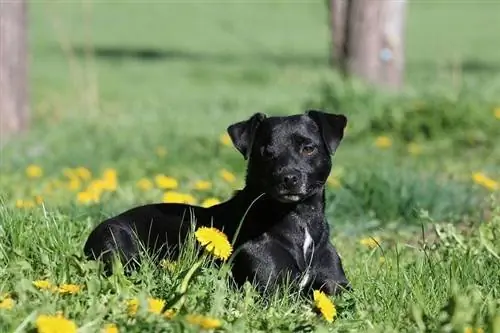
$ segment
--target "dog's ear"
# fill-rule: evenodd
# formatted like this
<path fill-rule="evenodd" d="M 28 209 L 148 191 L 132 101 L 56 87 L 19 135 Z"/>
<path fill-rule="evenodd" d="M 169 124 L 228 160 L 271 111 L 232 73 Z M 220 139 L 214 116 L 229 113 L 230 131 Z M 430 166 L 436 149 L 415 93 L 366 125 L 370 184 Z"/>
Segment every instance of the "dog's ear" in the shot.
<path fill-rule="evenodd" d="M 347 123 L 347 119 L 344 115 L 338 114 L 334 114 L 326 113 L 321 111 L 313 110 L 309 110 L 305 113 L 317 123 L 319 127 L 324 141 L 329 151 L 332 155 L 336 150 L 342 139 L 344 134 L 344 130 Z"/>
<path fill-rule="evenodd" d="M 252 145 L 254 140 L 255 132 L 259 125 L 266 117 L 266 115 L 262 113 L 256 113 L 251 117 L 245 121 L 238 122 L 229 126 L 227 129 L 227 131 L 233 143 L 233 144 L 244 157 L 246 160 L 249 157 L 251 150 Z"/>

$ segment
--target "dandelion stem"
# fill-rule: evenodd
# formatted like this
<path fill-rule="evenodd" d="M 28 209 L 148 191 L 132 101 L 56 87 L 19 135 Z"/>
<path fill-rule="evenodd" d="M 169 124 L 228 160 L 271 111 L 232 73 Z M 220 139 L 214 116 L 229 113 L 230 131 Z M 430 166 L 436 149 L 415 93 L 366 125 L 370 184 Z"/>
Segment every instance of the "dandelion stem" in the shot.
<path fill-rule="evenodd" d="M 163 309 L 162 308 L 162 313 L 170 309 L 175 310 L 179 310 L 184 304 L 186 300 L 186 293 L 190 283 L 196 272 L 199 269 L 203 262 L 203 258 L 200 258 L 189 270 L 184 277 L 176 293 L 177 294 L 174 300 L 174 304 L 170 307 L 167 303 Z"/>
<path fill-rule="evenodd" d="M 240 231 L 245 218 L 249 211 L 255 203 L 257 201 L 263 196 L 266 194 L 264 193 L 262 193 L 252 201 L 247 209 L 244 214 L 240 221 L 237 229 L 233 237 L 232 244 L 230 244 L 234 247 L 235 244 Z"/>

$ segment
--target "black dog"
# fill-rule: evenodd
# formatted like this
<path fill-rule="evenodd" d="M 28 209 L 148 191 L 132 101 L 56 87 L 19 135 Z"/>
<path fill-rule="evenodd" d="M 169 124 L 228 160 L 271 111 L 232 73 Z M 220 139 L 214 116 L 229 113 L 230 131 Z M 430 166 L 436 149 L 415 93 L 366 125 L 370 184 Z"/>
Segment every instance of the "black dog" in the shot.
<path fill-rule="evenodd" d="M 117 254 L 123 263 L 138 263 L 139 251 L 142 247 L 158 259 L 169 257 L 175 259 L 179 253 L 179 247 L 191 229 L 190 216 L 195 216 L 197 226 L 212 226 L 222 230 L 232 241 L 245 215 L 236 239 L 232 273 L 237 284 L 241 285 L 247 280 L 252 280 L 261 293 L 271 289 L 273 284 L 283 282 L 286 277 L 297 283 L 302 290 L 320 289 L 329 294 L 335 294 L 346 288 L 350 288 L 339 257 L 330 240 L 329 227 L 324 214 L 325 203 L 324 187 L 332 166 L 331 157 L 341 141 L 347 120 L 345 116 L 310 110 L 302 115 L 283 117 L 267 117 L 259 112 L 247 120 L 228 126 L 228 132 L 235 146 L 248 161 L 246 186 L 227 202 L 208 208 L 179 204 L 153 204 L 137 207 L 104 221 L 93 230 L 86 243 L 84 250 L 87 258 L 104 260 L 109 271 L 112 257 Z"/>

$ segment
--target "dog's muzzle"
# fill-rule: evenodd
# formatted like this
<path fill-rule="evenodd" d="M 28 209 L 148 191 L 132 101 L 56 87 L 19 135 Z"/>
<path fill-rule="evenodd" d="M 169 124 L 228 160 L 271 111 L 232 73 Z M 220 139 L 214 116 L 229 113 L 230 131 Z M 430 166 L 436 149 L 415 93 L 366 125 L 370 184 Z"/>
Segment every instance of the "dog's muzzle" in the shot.
<path fill-rule="evenodd" d="M 305 184 L 301 173 L 294 170 L 281 173 L 279 177 L 279 183 L 276 188 L 275 196 L 278 201 L 288 203 L 297 202 L 303 199 L 303 197 L 307 194 Z"/>

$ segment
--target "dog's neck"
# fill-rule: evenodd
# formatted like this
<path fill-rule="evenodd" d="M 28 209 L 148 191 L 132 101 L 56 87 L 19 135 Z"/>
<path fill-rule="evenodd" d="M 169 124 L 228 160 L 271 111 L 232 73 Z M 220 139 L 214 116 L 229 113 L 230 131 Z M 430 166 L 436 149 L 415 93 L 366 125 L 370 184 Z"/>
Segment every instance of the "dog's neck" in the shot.
<path fill-rule="evenodd" d="M 325 204 L 324 193 L 324 188 L 301 201 L 293 203 L 286 203 L 280 202 L 264 193 L 245 187 L 244 189 L 237 191 L 232 199 L 222 205 L 233 205 L 239 207 L 239 209 L 221 209 L 214 213 L 215 220 L 219 220 L 223 221 L 232 220 L 234 224 L 224 226 L 226 234 L 232 239 L 244 217 L 245 219 L 240 230 L 240 235 L 254 235 L 262 233 L 286 220 L 292 216 L 296 217 L 305 216 L 312 214 L 324 215 Z M 227 216 L 227 211 L 240 212 L 240 215 L 231 217 Z M 224 218 L 216 218 L 219 213 L 224 214 Z M 303 221 L 309 221 L 309 219 L 304 218 Z"/>

